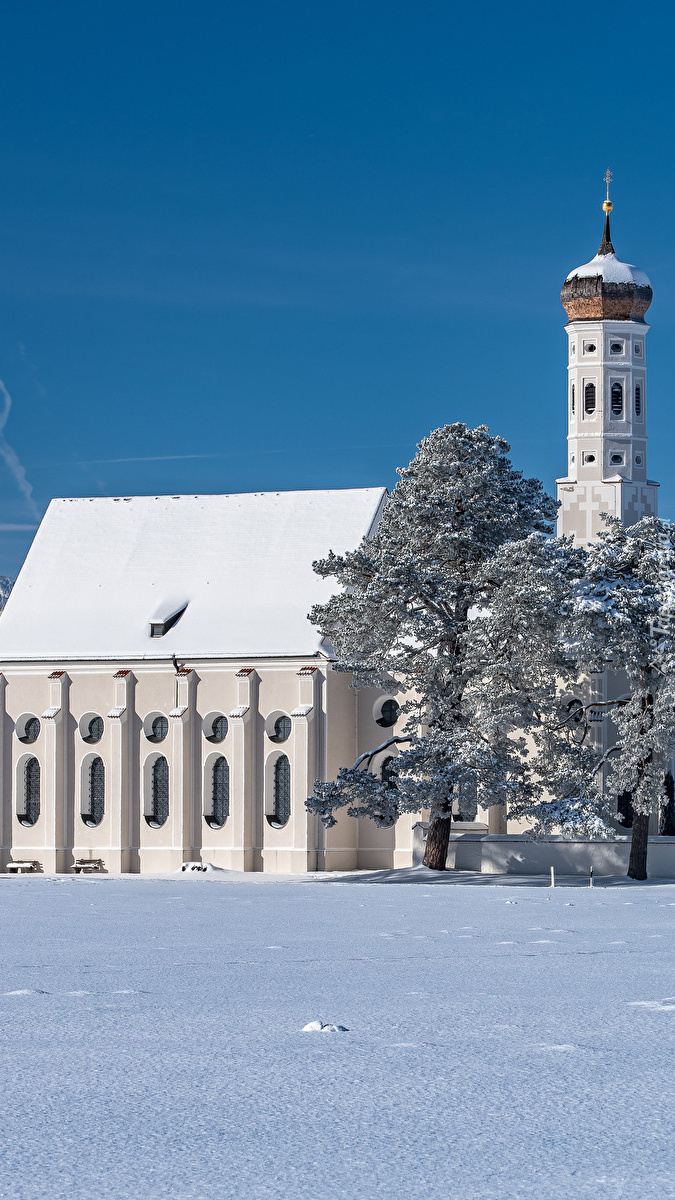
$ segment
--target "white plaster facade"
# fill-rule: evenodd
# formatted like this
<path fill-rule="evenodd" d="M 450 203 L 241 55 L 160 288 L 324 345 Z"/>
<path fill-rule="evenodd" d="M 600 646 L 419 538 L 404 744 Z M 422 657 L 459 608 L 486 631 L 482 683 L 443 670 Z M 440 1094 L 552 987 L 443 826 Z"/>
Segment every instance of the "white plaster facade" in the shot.
<path fill-rule="evenodd" d="M 385 830 L 344 816 L 327 832 L 304 806 L 315 779 L 327 779 L 386 736 L 377 722 L 385 695 L 351 688 L 349 676 L 331 670 L 330 653 L 306 617 L 310 607 L 330 595 L 333 585 L 314 574 L 311 563 L 329 551 L 349 549 L 376 526 L 385 494 L 383 489 L 213 497 L 150 497 L 52 502 L 0 622 L 0 863 L 37 860 L 44 871 L 70 871 L 78 861 L 101 859 L 107 872 L 166 872 L 198 859 L 228 869 L 287 872 L 409 865 L 412 859 L 412 816 Z M 214 764 L 224 757 L 228 773 L 227 817 L 222 824 L 213 823 Z M 290 813 L 283 823 L 275 819 L 275 765 L 283 755 L 288 761 Z M 100 823 L 91 822 L 91 763 L 97 757 L 103 761 L 104 801 Z M 166 760 L 168 804 L 155 821 L 153 769 L 159 758 Z M 25 764 L 39 762 L 39 815 L 29 810 Z M 151 622 L 175 612 L 177 604 L 184 614 L 161 636 L 151 636 Z M 274 732 L 281 717 L 283 739 Z"/>

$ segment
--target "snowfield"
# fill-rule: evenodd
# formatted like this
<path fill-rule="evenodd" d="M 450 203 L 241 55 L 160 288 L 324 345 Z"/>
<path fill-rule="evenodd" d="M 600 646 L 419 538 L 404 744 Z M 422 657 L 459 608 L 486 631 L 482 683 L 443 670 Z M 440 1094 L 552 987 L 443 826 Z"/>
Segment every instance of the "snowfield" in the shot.
<path fill-rule="evenodd" d="M 554 1200 L 675 1198 L 675 885 L 555 887 L 481 877 L 475 886 L 420 870 L 382 875 L 285 879 L 220 873 L 161 877 L 1 877 L 2 1157 L 0 1196 L 13 1198 L 296 1198 L 444 1197 Z"/>

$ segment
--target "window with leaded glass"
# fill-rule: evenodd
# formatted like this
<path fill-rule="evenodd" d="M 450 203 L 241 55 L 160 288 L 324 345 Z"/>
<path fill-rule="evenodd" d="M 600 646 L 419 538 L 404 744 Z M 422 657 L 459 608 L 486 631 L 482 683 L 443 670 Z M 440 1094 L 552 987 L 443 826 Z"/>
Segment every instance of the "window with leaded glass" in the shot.
<path fill-rule="evenodd" d="M 97 756 L 93 758 L 86 771 L 86 790 L 85 805 L 81 814 L 84 824 L 90 827 L 97 827 L 103 819 L 105 808 L 105 769 L 103 759 Z"/>
<path fill-rule="evenodd" d="M 281 755 L 274 764 L 273 802 L 273 812 L 268 818 L 269 823 L 278 829 L 282 827 L 289 821 L 291 809 L 291 778 L 290 761 L 286 755 Z"/>
<path fill-rule="evenodd" d="M 169 768 L 167 760 L 164 756 L 160 756 L 154 762 L 151 769 L 151 797 L 150 812 L 145 814 L 145 818 L 150 828 L 159 828 L 165 824 L 169 814 Z"/>
<path fill-rule="evenodd" d="M 17 813 L 18 819 L 21 824 L 29 827 L 35 825 L 40 815 L 40 764 L 36 757 L 26 759 L 23 770 L 23 795 L 22 799 L 23 807 L 21 812 Z"/>
<path fill-rule="evenodd" d="M 217 829 L 223 827 L 229 815 L 229 765 L 225 757 L 221 756 L 214 761 L 211 770 L 211 786 L 210 811 L 205 812 L 205 821 L 212 828 Z"/>
<path fill-rule="evenodd" d="M 39 736 L 41 727 L 39 719 L 35 716 L 29 716 L 23 725 L 23 731 L 20 724 L 17 730 L 20 741 L 26 744 L 30 744 L 35 742 Z"/>
<path fill-rule="evenodd" d="M 285 715 L 281 715 L 276 719 L 273 732 L 270 736 L 270 740 L 278 743 L 287 740 L 291 733 L 292 727 L 291 719 Z"/>
<path fill-rule="evenodd" d="M 380 715 L 376 719 L 376 723 L 383 728 L 387 728 L 393 726 L 397 721 L 400 711 L 400 707 L 394 698 L 388 698 L 383 701 L 380 707 Z"/>
<path fill-rule="evenodd" d="M 104 720 L 99 716 L 95 714 L 88 723 L 86 734 L 83 740 L 88 743 L 96 743 L 102 739 L 104 731 Z"/>

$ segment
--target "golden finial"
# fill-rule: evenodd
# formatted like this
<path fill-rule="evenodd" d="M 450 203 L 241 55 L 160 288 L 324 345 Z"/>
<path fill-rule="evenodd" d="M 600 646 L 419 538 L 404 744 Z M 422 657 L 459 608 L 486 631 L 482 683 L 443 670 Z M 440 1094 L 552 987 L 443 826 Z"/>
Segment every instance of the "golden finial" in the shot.
<path fill-rule="evenodd" d="M 613 205 L 609 197 L 609 192 L 610 184 L 612 181 L 612 172 L 608 167 L 603 178 L 606 185 L 606 198 L 602 205 L 603 211 L 607 214 L 613 210 Z"/>

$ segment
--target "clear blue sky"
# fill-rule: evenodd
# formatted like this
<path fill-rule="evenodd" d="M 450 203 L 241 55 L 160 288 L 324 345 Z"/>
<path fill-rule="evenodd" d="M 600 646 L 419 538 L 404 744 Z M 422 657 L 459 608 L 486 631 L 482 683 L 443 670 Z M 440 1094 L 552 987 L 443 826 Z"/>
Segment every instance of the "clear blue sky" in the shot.
<path fill-rule="evenodd" d="M 649 345 L 649 473 L 661 482 L 661 513 L 675 518 L 670 353 L 675 328 L 675 259 L 672 50 L 675 19 L 671 4 L 479 4 L 346 0 L 342 4 L 121 0 L 115 5 L 26 0 L 5 9 L 1 49 L 0 375 L 14 402 L 2 434 L 18 457 L 12 470 L 0 459 L 0 573 L 16 573 L 32 535 L 27 529 L 52 496 L 390 485 L 424 433 L 447 421 L 485 422 L 512 442 L 515 465 L 552 485 L 565 466 L 565 338 L 558 290 L 567 271 L 595 254 L 601 233 L 602 174 L 609 164 L 615 174 L 613 236 L 618 255 L 648 271 L 654 288 Z M 20 489 L 21 467 L 33 489 L 34 504 Z"/>

